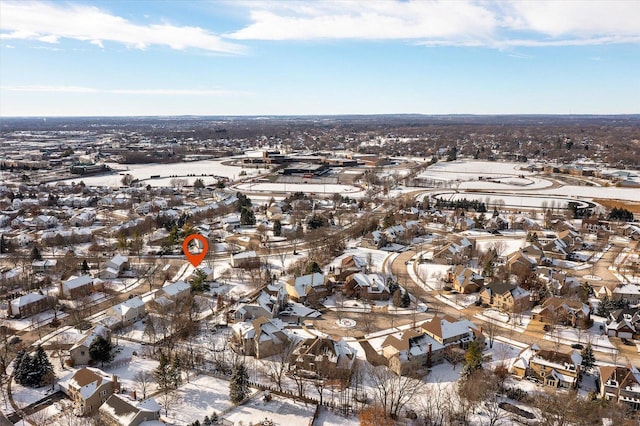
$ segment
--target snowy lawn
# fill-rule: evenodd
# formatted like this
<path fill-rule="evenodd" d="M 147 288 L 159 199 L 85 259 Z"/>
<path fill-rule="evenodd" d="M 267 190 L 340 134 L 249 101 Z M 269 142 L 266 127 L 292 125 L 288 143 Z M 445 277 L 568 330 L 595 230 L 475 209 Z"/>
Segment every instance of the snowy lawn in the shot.
<path fill-rule="evenodd" d="M 236 424 L 259 424 L 266 419 L 271 420 L 274 425 L 307 425 L 313 417 L 316 406 L 299 402 L 273 395 L 271 401 L 265 402 L 262 397 L 264 393 L 260 392 L 245 404 L 234 408 L 222 417 Z"/>
<path fill-rule="evenodd" d="M 189 424 L 199 419 L 201 423 L 205 416 L 211 416 L 213 412 L 219 413 L 232 407 L 232 404 L 229 398 L 229 382 L 218 378 L 207 376 L 199 376 L 189 382 L 184 384 L 176 391 L 169 393 L 170 401 L 168 414 L 165 413 L 163 401 L 164 395 L 159 395 L 155 398 L 163 406 L 162 417 L 175 424 Z M 256 392 L 252 388 L 251 392 Z"/>

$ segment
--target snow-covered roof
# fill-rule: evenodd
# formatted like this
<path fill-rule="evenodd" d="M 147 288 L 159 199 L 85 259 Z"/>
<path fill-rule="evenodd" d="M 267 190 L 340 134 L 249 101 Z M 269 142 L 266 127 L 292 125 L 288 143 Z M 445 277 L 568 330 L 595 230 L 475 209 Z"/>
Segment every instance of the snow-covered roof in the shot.
<path fill-rule="evenodd" d="M 21 306 L 23 307 L 41 300 L 46 298 L 45 296 L 38 293 L 30 293 L 25 295 L 24 295 L 15 299 L 11 300 L 11 305 L 17 312 Z"/>
<path fill-rule="evenodd" d="M 183 292 L 191 289 L 191 285 L 181 280 L 174 283 L 166 284 L 162 287 L 162 291 L 168 296 L 171 297 L 176 296 Z"/>
<path fill-rule="evenodd" d="M 87 285 L 93 284 L 93 279 L 91 276 L 87 275 L 82 275 L 82 276 L 70 278 L 63 283 L 64 286 L 69 289 L 73 289 L 81 287 Z"/>

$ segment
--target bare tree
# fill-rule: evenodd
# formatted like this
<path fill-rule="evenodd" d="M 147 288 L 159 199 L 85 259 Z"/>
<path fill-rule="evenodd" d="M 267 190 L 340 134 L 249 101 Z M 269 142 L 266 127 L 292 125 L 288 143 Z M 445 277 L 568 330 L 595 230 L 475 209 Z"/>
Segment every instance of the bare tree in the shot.
<path fill-rule="evenodd" d="M 289 361 L 296 344 L 290 340 L 280 353 L 273 356 L 268 360 L 262 361 L 262 372 L 277 386 L 279 391 L 282 392 L 283 388 L 283 381 L 289 366 Z"/>
<path fill-rule="evenodd" d="M 415 396 L 421 393 L 424 387 L 424 382 L 409 376 L 401 376 L 397 375 L 386 366 L 370 367 L 368 374 L 376 403 L 382 407 L 385 413 L 395 419 L 406 404 L 412 401 Z"/>
<path fill-rule="evenodd" d="M 151 372 L 144 370 L 139 370 L 134 376 L 134 380 L 142 392 L 142 398 L 145 399 L 147 398 L 147 392 L 153 380 L 153 375 Z"/>

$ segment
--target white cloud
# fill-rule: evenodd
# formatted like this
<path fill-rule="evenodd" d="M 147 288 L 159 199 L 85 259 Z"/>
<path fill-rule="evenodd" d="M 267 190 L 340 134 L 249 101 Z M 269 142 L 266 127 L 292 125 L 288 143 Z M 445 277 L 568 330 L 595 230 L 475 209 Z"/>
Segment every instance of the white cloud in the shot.
<path fill-rule="evenodd" d="M 636 23 L 640 12 L 640 1 L 536 1 L 487 2 L 478 0 L 444 1 L 409 0 L 405 1 L 381 0 L 363 2 L 326 0 L 317 2 L 245 1 L 240 4 L 249 11 L 251 24 L 226 36 L 234 39 L 247 40 L 313 40 L 336 39 L 371 40 L 400 39 L 411 40 L 420 45 L 437 46 L 483 46 L 502 48 L 518 46 L 529 47 L 630 43 L 640 43 L 640 26 Z"/>
<path fill-rule="evenodd" d="M 0 90 L 19 92 L 46 92 L 69 93 L 93 93 L 116 94 L 139 95 L 181 96 L 216 96 L 247 95 L 250 93 L 218 89 L 119 89 L 103 89 L 80 86 L 60 86 L 38 85 L 28 85 L 26 86 L 0 86 Z"/>
<path fill-rule="evenodd" d="M 179 50 L 192 48 L 215 52 L 237 54 L 246 52 L 243 46 L 225 41 L 218 36 L 202 28 L 190 26 L 179 26 L 168 24 L 135 24 L 121 17 L 110 14 L 95 7 L 69 3 L 19 2 L 4 1 L 0 4 L 1 24 L 0 39 L 33 39 L 51 43 L 55 43 L 64 38 L 91 42 L 95 44 L 109 41 L 123 44 L 132 48 L 143 49 L 152 45 L 163 45 Z"/>
<path fill-rule="evenodd" d="M 363 2 L 336 1 L 310 2 L 251 2 L 245 3 L 250 9 L 252 24 L 227 36 L 238 39 L 288 40 L 339 39 L 367 39 L 371 40 L 394 39 L 419 39 L 448 37 L 457 40 L 480 39 L 490 36 L 496 25 L 494 13 L 486 8 L 468 1 L 409 1 L 403 2 L 380 0 Z"/>

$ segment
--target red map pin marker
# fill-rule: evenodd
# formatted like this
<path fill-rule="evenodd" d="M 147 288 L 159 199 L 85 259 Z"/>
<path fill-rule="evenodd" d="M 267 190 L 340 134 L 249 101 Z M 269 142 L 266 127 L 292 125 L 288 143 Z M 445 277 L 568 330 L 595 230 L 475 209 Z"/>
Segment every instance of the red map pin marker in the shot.
<path fill-rule="evenodd" d="M 208 240 L 203 236 L 199 234 L 191 234 L 184 239 L 183 244 L 183 251 L 186 257 L 193 266 L 196 267 L 200 264 L 206 255 L 208 251 Z M 202 245 L 203 250 L 199 253 L 194 254 L 189 251 L 189 243 L 194 239 L 199 241 Z"/>

